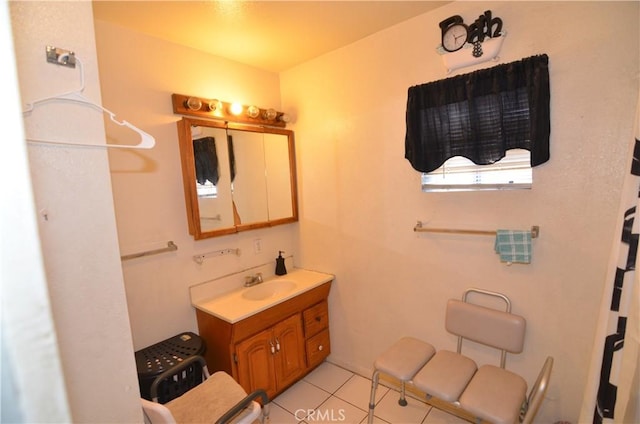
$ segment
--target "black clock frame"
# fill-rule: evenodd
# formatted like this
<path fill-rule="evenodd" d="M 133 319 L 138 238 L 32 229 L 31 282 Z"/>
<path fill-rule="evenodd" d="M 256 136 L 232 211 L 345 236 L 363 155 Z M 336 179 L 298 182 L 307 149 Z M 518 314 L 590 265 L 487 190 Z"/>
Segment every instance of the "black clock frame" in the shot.
<path fill-rule="evenodd" d="M 441 42 L 443 49 L 448 52 L 454 52 L 460 50 L 468 40 L 470 32 L 469 31 L 469 27 L 465 24 L 461 22 L 459 22 L 451 25 L 443 31 Z M 446 34 L 454 28 L 455 27 L 461 27 L 465 29 L 466 33 L 465 39 L 463 43 L 459 46 L 456 48 L 451 50 L 446 47 L 445 44 L 445 40 Z"/>

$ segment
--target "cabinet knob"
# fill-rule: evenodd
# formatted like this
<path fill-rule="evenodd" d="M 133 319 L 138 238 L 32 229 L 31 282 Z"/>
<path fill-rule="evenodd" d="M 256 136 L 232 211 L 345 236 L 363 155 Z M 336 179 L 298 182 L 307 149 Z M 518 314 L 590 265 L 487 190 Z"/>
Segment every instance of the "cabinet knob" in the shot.
<path fill-rule="evenodd" d="M 316 316 L 315 319 L 318 323 L 319 322 L 321 321 L 321 317 L 320 316 Z"/>
<path fill-rule="evenodd" d="M 323 345 L 319 345 L 318 348 L 319 351 L 322 351 L 323 349 Z"/>

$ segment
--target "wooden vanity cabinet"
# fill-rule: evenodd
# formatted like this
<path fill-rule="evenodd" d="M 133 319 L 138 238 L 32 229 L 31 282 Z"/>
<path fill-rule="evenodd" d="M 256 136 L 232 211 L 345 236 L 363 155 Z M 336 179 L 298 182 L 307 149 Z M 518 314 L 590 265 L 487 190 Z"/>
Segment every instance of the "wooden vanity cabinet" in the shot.
<path fill-rule="evenodd" d="M 272 328 L 261 332 L 243 341 L 236 344 L 236 351 L 238 375 L 238 381 L 244 388 L 250 388 L 249 392 L 262 387 L 268 393 L 276 394 L 282 387 L 287 387 L 301 377 L 306 369 L 305 355 L 304 350 L 305 348 L 300 315 L 296 314 L 277 324 Z"/>
<path fill-rule="evenodd" d="M 327 298 L 329 293 L 331 282 L 327 282 L 282 303 L 232 324 L 198 309 L 196 313 L 200 335 L 205 341 L 207 349 L 205 355 L 209 371 L 227 371 L 249 393 L 260 388 L 265 390 L 268 396 L 272 398 L 300 379 L 323 361 L 330 353 Z"/>

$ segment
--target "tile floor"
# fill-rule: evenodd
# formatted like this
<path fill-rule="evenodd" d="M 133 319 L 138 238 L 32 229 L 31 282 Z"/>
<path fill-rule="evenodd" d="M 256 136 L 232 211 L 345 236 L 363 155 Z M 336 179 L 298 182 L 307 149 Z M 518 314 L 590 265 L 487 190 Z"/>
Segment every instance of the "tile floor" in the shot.
<path fill-rule="evenodd" d="M 366 423 L 371 385 L 371 380 L 360 376 L 328 362 L 324 362 L 316 369 L 271 402 L 270 411 L 270 424 L 311 424 L 324 423 L 355 424 Z M 466 421 L 430 406 L 414 398 L 407 396 L 408 405 L 404 408 L 398 405 L 399 392 L 379 384 L 376 395 L 375 424 L 455 424 L 466 423 Z"/>

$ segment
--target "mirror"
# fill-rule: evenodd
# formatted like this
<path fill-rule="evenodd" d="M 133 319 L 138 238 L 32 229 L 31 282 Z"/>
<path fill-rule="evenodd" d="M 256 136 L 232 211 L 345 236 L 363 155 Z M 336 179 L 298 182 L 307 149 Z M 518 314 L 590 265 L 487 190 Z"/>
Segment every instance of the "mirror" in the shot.
<path fill-rule="evenodd" d="M 262 127 L 199 119 L 183 118 L 178 123 L 179 138 L 184 188 L 190 234 L 196 239 L 201 239 L 254 229 L 294 222 L 298 220 L 294 141 L 293 131 L 278 128 Z"/>

